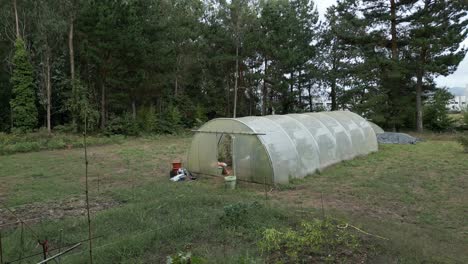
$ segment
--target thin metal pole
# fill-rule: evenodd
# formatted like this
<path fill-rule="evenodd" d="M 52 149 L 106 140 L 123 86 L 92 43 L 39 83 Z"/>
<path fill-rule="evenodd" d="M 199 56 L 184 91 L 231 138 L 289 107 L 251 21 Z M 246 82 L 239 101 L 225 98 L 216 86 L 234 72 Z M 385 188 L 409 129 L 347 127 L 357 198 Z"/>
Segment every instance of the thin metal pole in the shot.
<path fill-rule="evenodd" d="M 0 230 L 0 264 L 3 264 L 3 251 L 2 238 L 2 234 Z"/>
<path fill-rule="evenodd" d="M 20 241 L 20 258 L 22 258 L 24 249 L 24 226 L 23 222 L 21 222 Z"/>
<path fill-rule="evenodd" d="M 88 229 L 89 249 L 89 256 L 90 264 L 94 263 L 93 262 L 92 247 L 92 240 L 91 221 L 89 203 L 89 198 L 88 177 L 88 165 L 87 148 L 87 144 L 86 140 L 87 134 L 87 113 L 85 113 L 85 122 L 84 135 L 83 133 L 84 139 L 84 146 L 85 166 L 85 181 L 86 187 L 85 185 L 86 191 L 86 205 L 87 213 Z"/>
<path fill-rule="evenodd" d="M 63 240 L 63 229 L 60 229 L 59 240 L 58 254 L 59 253 L 61 253 L 61 251 Z M 59 256 L 57 259 L 58 263 L 61 263 L 61 259 Z"/>
<path fill-rule="evenodd" d="M 236 180 L 237 182 L 237 177 L 236 162 L 236 158 L 235 141 L 235 136 L 231 135 L 231 140 L 232 138 L 231 145 L 232 143 L 231 148 L 232 161 L 233 173 L 235 177 L 236 175 Z"/>

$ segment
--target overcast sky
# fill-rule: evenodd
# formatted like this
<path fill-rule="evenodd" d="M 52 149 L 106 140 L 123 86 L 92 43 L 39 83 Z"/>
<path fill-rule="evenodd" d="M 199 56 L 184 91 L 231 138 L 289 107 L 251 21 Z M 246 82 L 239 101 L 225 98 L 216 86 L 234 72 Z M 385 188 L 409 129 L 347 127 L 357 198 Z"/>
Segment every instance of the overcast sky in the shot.
<path fill-rule="evenodd" d="M 468 84 L 468 56 L 467 55 L 463 61 L 460 64 L 456 72 L 453 74 L 446 77 L 438 77 L 436 80 L 437 85 L 443 87 L 443 86 L 452 87 L 466 87 Z M 336 3 L 336 0 L 315 0 L 316 5 L 321 18 L 323 18 L 325 12 L 328 7 Z M 464 42 L 464 46 L 468 47 L 468 38 Z"/>

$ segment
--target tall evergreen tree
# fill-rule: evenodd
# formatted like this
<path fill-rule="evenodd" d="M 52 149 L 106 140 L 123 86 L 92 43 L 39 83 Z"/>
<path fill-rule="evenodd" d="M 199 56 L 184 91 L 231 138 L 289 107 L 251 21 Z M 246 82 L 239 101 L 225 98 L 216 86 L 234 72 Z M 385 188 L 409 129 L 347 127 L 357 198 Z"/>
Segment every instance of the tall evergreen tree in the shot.
<path fill-rule="evenodd" d="M 423 132 L 423 110 L 422 95 L 425 86 L 430 88 L 430 85 L 424 85 L 424 83 L 432 83 L 434 77 L 441 75 L 446 76 L 454 72 L 466 53 L 466 49 L 459 49 L 461 43 L 466 39 L 468 32 L 467 24 L 468 26 L 467 11 L 461 1 L 424 0 L 416 9 L 411 18 L 410 43 L 410 66 L 415 74 L 416 80 L 416 127 L 418 132 Z"/>
<path fill-rule="evenodd" d="M 15 53 L 13 59 L 13 72 L 11 77 L 12 89 L 12 98 L 10 102 L 13 129 L 25 132 L 30 131 L 36 127 L 37 123 L 37 116 L 38 114 L 36 106 L 36 95 L 34 88 L 33 68 L 29 60 L 28 54 L 25 48 L 24 41 L 20 38 L 18 38 L 15 43 Z"/>

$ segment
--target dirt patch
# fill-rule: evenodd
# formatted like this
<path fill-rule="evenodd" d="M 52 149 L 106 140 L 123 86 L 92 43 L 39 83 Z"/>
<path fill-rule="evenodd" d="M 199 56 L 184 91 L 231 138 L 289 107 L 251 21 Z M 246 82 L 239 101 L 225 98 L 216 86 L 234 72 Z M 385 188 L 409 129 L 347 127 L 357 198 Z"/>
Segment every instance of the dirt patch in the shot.
<path fill-rule="evenodd" d="M 285 202 L 288 204 L 293 204 L 302 208 L 322 208 L 322 198 L 323 200 L 323 206 L 325 210 L 330 209 L 336 209 L 342 211 L 346 211 L 369 216 L 380 219 L 386 219 L 390 217 L 394 219 L 403 220 L 404 216 L 399 215 L 394 211 L 390 209 L 384 208 L 373 207 L 369 205 L 358 202 L 349 197 L 343 197 L 339 195 L 323 194 L 309 190 L 304 186 L 297 186 L 294 190 L 274 191 L 270 192 L 269 196 L 279 201 Z"/>
<path fill-rule="evenodd" d="M 19 220 L 14 216 L 16 215 L 28 224 L 32 224 L 47 220 L 58 219 L 62 219 L 66 217 L 77 217 L 86 215 L 86 204 L 84 195 L 79 197 L 74 197 L 57 202 L 37 203 L 33 203 L 12 208 L 10 208 L 15 215 L 4 208 L 0 208 L 0 227 L 7 228 L 14 225 Z M 93 213 L 117 206 L 121 203 L 107 197 L 100 197 L 98 198 L 94 198 L 90 200 L 90 211 Z M 10 223 L 14 223 L 11 226 Z"/>

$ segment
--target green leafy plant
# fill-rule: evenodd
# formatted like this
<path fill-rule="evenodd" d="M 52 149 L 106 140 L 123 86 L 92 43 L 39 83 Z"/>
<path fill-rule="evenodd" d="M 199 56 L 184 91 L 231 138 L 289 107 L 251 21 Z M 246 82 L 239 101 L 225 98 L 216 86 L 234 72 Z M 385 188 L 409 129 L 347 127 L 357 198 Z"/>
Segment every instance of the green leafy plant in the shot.
<path fill-rule="evenodd" d="M 466 153 L 468 153 L 468 133 L 466 133 L 458 137 L 457 141 L 463 146 L 465 154 Z"/>
<path fill-rule="evenodd" d="M 128 112 L 127 112 L 120 116 L 115 116 L 108 121 L 105 132 L 108 135 L 119 134 L 124 135 L 135 136 L 139 134 L 139 128 L 137 123 Z"/>
<path fill-rule="evenodd" d="M 177 252 L 179 253 L 167 257 L 166 262 L 168 264 L 202 264 L 207 262 L 202 258 L 194 256 L 193 257 L 191 252 Z"/>
<path fill-rule="evenodd" d="M 294 263 L 301 262 L 308 263 L 325 261 L 342 262 L 355 255 L 359 255 L 361 246 L 360 240 L 347 229 L 343 223 L 331 219 L 319 220 L 317 219 L 310 222 L 302 222 L 298 230 L 294 230 L 290 228 L 280 230 L 273 228 L 263 230 L 263 239 L 258 243 L 261 250 L 267 257 L 270 262 L 289 263 Z"/>
<path fill-rule="evenodd" d="M 29 60 L 28 54 L 26 50 L 24 41 L 20 38 L 18 38 L 15 43 L 15 51 L 13 59 L 13 69 L 11 81 L 13 87 L 12 92 L 12 98 L 10 102 L 11 110 L 11 116 L 13 127 L 12 131 L 19 132 L 28 132 L 33 130 L 36 126 L 38 122 L 37 116 L 39 115 L 35 104 L 36 96 L 34 89 L 34 73 L 33 68 Z"/>
<path fill-rule="evenodd" d="M 446 131 L 452 129 L 455 122 L 454 120 L 450 118 L 448 114 L 449 112 L 446 108 L 448 101 L 453 97 L 447 90 L 443 89 L 437 89 L 434 93 L 432 97 L 428 102 L 424 110 L 424 123 L 426 127 L 433 131 L 441 132 L 442 131 Z"/>
<path fill-rule="evenodd" d="M 253 209 L 256 209 L 262 207 L 258 202 L 254 202 L 250 204 L 242 203 L 237 203 L 228 205 L 224 207 L 224 214 L 220 217 L 221 222 L 224 226 L 236 228 L 241 226 L 245 227 L 249 224 L 248 217 L 250 213 Z"/>
<path fill-rule="evenodd" d="M 462 111 L 463 116 L 463 120 L 465 127 L 467 127 L 468 129 L 468 108 L 467 106 L 463 112 Z"/>

